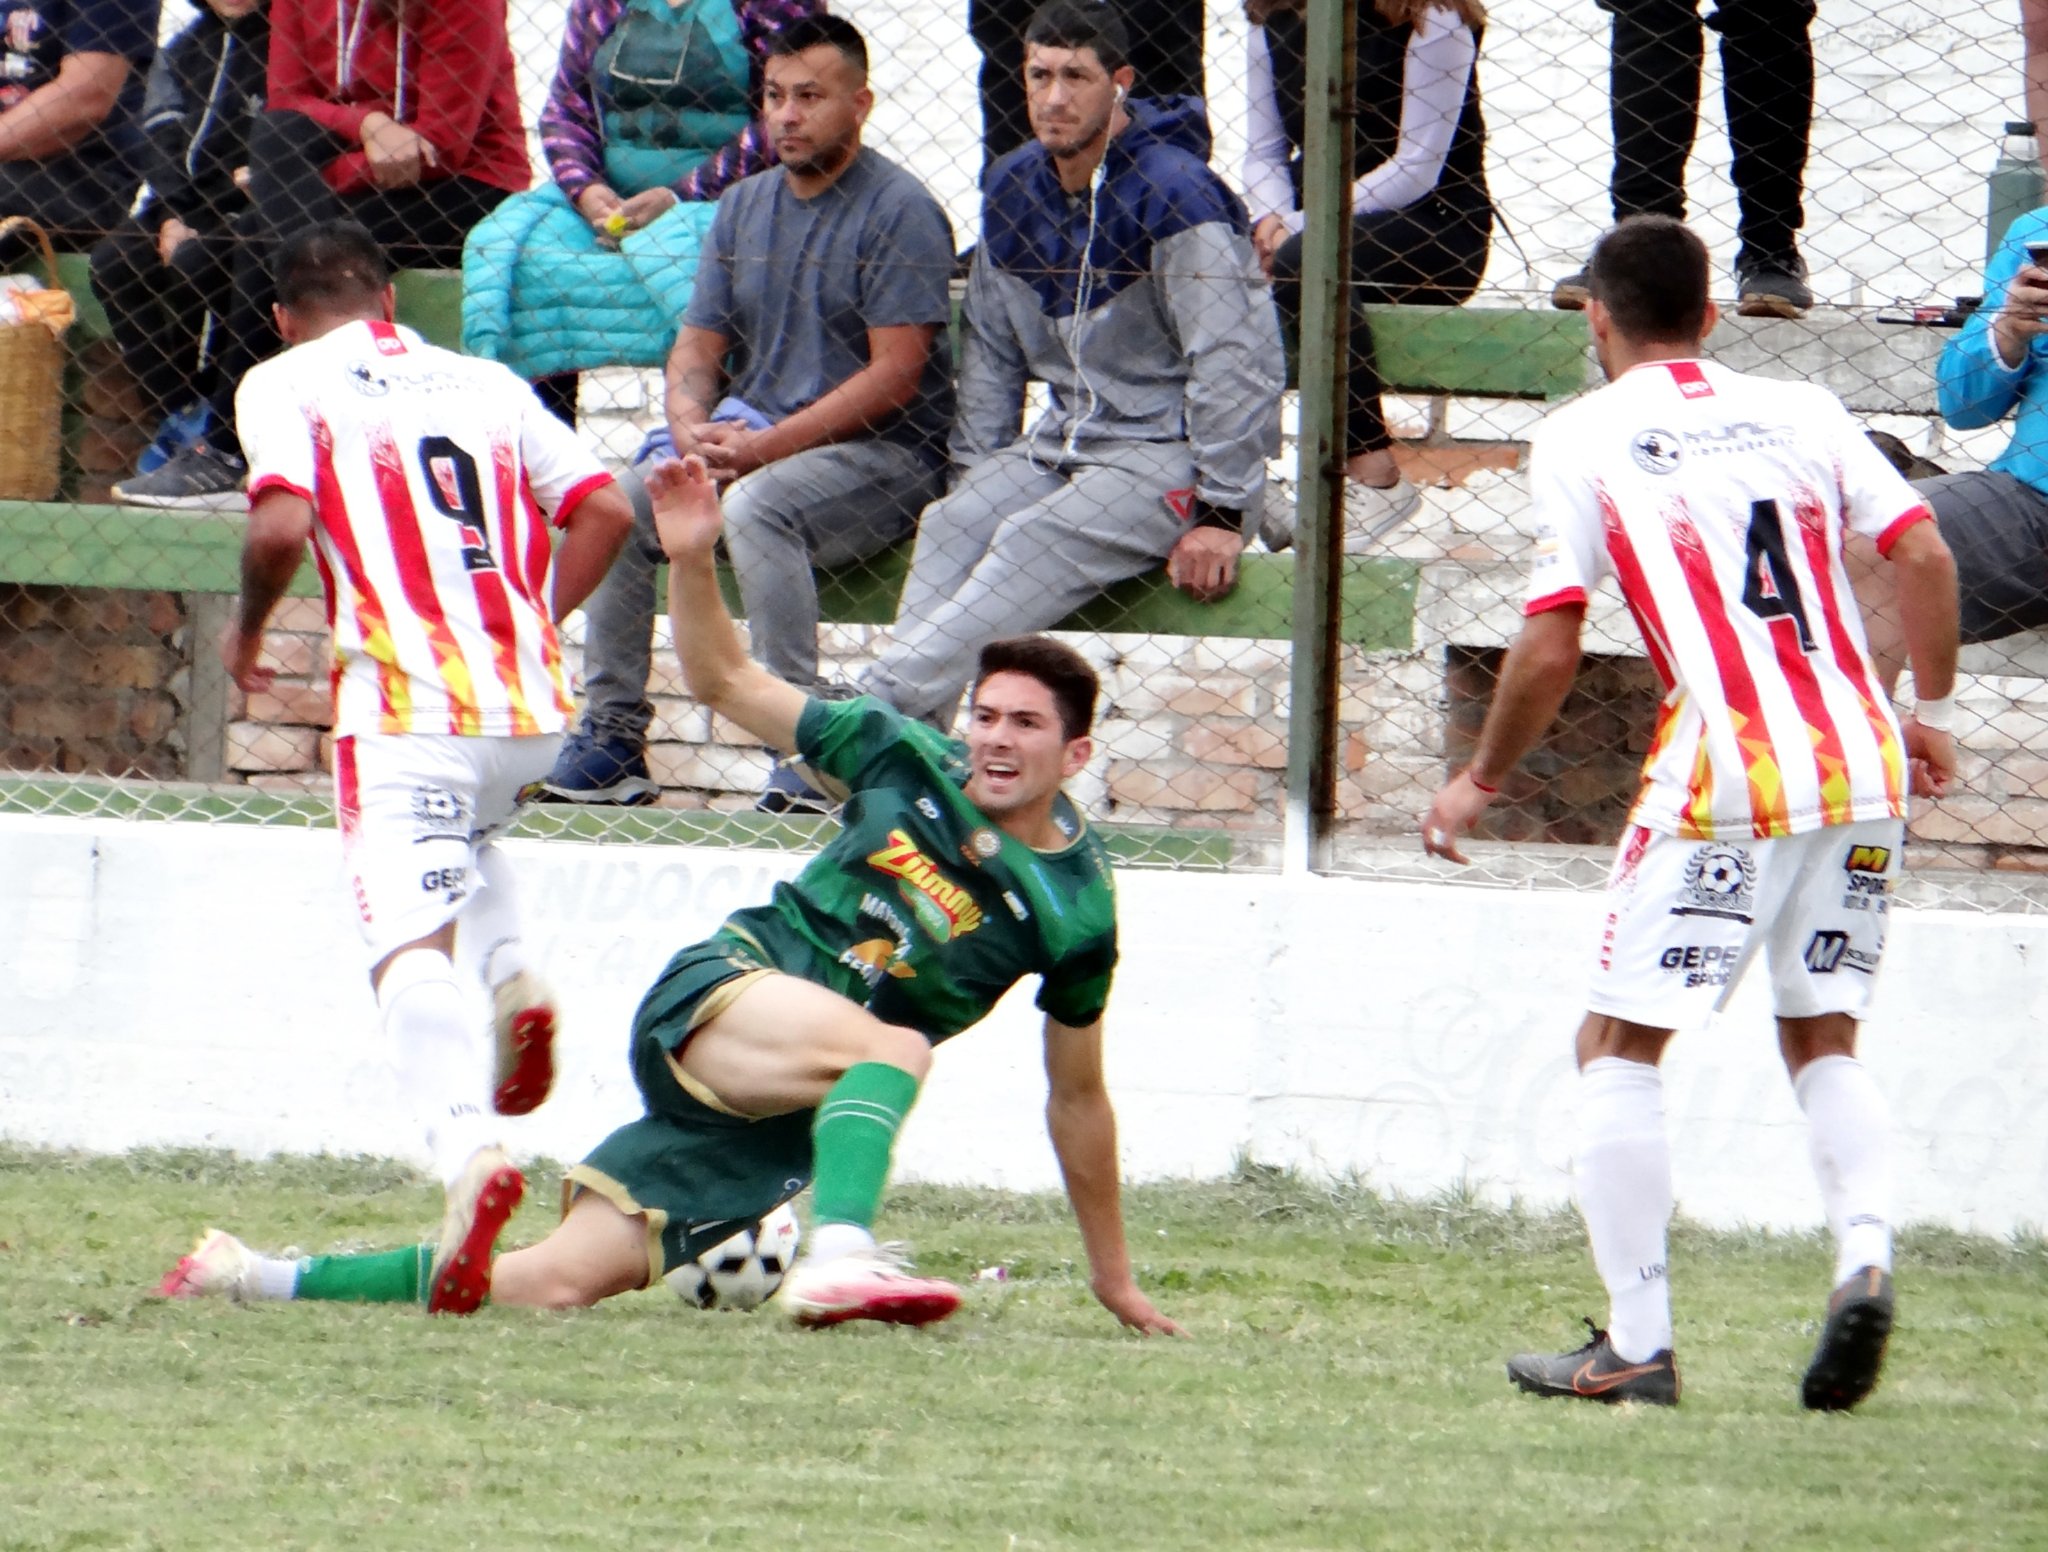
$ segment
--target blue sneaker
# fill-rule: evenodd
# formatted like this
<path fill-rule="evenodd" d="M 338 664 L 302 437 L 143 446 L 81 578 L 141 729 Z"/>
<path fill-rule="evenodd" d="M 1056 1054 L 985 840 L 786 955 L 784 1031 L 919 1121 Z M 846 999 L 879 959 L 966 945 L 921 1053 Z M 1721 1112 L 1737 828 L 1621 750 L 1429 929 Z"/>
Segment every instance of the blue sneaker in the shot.
<path fill-rule="evenodd" d="M 203 440 L 211 424 L 210 408 L 203 401 L 194 401 L 166 415 L 159 425 L 153 439 L 136 460 L 136 474 L 143 475 L 154 473 L 178 455 Z"/>
<path fill-rule="evenodd" d="M 793 764 L 778 762 L 773 769 L 755 806 L 758 812 L 795 816 L 828 816 L 832 811 L 832 800 L 808 784 Z"/>
<path fill-rule="evenodd" d="M 552 771 L 541 784 L 542 801 L 638 806 L 652 803 L 662 790 L 650 779 L 645 747 L 622 738 L 601 738 L 580 730 L 565 738 Z"/>

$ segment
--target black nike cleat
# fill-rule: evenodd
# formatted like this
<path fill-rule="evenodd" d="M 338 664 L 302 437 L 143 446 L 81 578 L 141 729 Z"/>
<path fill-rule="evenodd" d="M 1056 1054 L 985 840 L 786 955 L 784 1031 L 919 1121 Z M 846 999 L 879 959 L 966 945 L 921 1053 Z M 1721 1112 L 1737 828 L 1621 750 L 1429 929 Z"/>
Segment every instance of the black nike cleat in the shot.
<path fill-rule="evenodd" d="M 1868 1396 L 1878 1381 L 1894 1319 L 1895 1303 L 1891 1276 L 1873 1265 L 1859 1269 L 1833 1291 L 1820 1341 L 1803 1379 L 1801 1395 L 1806 1410 L 1838 1411 L 1851 1409 Z"/>
<path fill-rule="evenodd" d="M 1672 1349 L 1662 1349 L 1645 1362 L 1629 1363 L 1615 1352 L 1605 1331 L 1586 1319 L 1592 1340 L 1576 1351 L 1559 1354 L 1520 1354 L 1507 1362 L 1508 1377 L 1523 1391 L 1542 1396 L 1571 1397 L 1606 1403 L 1636 1402 L 1648 1405 L 1673 1406 L 1679 1403 L 1681 1384 Z"/>

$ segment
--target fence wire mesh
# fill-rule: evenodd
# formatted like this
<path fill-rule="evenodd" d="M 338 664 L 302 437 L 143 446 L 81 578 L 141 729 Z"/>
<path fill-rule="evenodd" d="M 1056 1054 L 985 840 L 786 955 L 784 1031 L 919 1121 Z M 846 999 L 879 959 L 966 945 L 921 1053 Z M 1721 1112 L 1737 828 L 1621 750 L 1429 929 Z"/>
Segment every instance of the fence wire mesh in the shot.
<path fill-rule="evenodd" d="M 1304 85 L 1299 4 L 1129 0 L 1131 137 L 1100 180 L 1063 190 L 1049 171 L 983 181 L 991 162 L 1086 118 L 1091 80 L 1047 69 L 1034 127 L 1022 68 L 1030 3 L 833 0 L 866 40 L 871 108 L 774 55 L 776 36 L 823 7 L 795 0 L 365 0 L 358 4 L 15 0 L 0 61 L 0 211 L 43 223 L 76 306 L 61 385 L 0 353 L 8 436 L 62 409 L 62 467 L 28 470 L 0 502 L 0 789 L 8 810 L 313 821 L 326 810 L 334 712 L 329 624 L 310 568 L 271 622 L 272 689 L 244 695 L 214 663 L 244 526 L 232 393 L 247 363 L 274 350 L 260 261 L 278 238 L 324 214 L 363 218 L 393 256 L 401 323 L 518 369 L 616 471 L 665 426 L 735 452 L 733 587 L 757 654 L 794 680 L 883 691 L 914 713 L 943 717 L 987 634 L 1050 626 L 1098 666 L 1105 687 L 1095 754 L 1073 789 L 1131 860 L 1174 866 L 1272 866 L 1283 805 L 1293 607 L 1288 556 L 1299 409 L 1281 357 L 1295 234 L 1342 215 L 1293 207 Z M 2026 114 L 2018 4 L 1938 8 L 1896 0 L 1498 0 L 1492 5 L 1359 0 L 1361 90 L 1353 296 L 1375 355 L 1347 410 L 1348 486 L 1336 866 L 1405 872 L 1417 813 L 1470 749 L 1518 610 L 1531 544 L 1526 439 L 1547 408 L 1596 381 L 1567 284 L 1618 207 L 1684 209 L 1720 266 L 1714 356 L 1745 371 L 1825 383 L 1920 475 L 1988 467 L 2013 432 L 1943 424 L 1935 375 L 2006 220 L 2043 203 L 2037 146 L 2002 132 Z M 753 816 L 765 792 L 801 797 L 767 752 L 687 697 L 644 563 L 563 628 L 569 682 L 652 805 L 543 804 L 530 829 L 631 841 L 717 836 L 805 847 L 816 824 Z M 1625 610 L 1599 597 L 1572 702 L 1491 816 L 1478 876 L 1512 883 L 1592 880 L 1631 800 L 1662 691 Z M 1914 809 L 1915 861 L 1980 869 L 1972 900 L 2024 905 L 2026 871 L 2048 863 L 2048 648 L 2022 609 L 1964 653 L 1961 793 Z M 1191 517 L 1243 515 L 1234 594 L 1204 603 L 1174 589 Z M 2000 575 L 1972 578 L 1989 595 L 2040 594 L 2048 521 L 2029 518 Z M 57 75 L 67 53 L 127 62 L 114 105 L 95 119 Z M 866 183 L 817 174 L 861 108 Z M 786 195 L 745 207 L 724 191 L 750 174 Z M 561 767 L 558 785 L 590 798 L 606 771 Z M 866 418 L 853 435 L 817 406 L 834 396 Z M 696 330 L 698 380 L 670 356 Z M 704 253 L 728 276 L 705 303 Z M 631 641 L 653 637 L 644 684 Z"/>

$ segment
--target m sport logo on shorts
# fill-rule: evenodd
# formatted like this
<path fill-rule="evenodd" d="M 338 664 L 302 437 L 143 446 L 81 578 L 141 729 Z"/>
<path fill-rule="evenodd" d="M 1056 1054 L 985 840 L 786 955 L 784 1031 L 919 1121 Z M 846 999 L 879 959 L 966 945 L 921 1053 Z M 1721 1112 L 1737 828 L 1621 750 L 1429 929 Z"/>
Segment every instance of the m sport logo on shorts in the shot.
<path fill-rule="evenodd" d="M 1887 914 L 1891 880 L 1887 874 L 1892 855 L 1890 847 L 1860 844 L 1850 847 L 1845 858 L 1846 887 L 1842 902 L 1845 909 Z"/>
<path fill-rule="evenodd" d="M 1880 955 L 1857 950 L 1851 943 L 1848 933 L 1832 930 L 1814 932 L 1804 953 L 1804 963 L 1809 972 L 1815 974 L 1833 974 L 1842 968 L 1868 975 L 1875 973 Z"/>
<path fill-rule="evenodd" d="M 1752 855 L 1744 848 L 1721 844 L 1708 844 L 1695 848 L 1683 871 L 1681 903 L 1671 908 L 1670 914 L 1716 917 L 1748 924 L 1752 921 L 1756 870 Z"/>

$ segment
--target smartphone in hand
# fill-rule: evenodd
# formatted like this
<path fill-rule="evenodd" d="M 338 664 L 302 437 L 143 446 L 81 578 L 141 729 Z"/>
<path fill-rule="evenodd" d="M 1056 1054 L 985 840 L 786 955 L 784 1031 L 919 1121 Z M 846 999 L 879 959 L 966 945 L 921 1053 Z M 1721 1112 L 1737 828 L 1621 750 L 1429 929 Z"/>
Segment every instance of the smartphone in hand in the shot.
<path fill-rule="evenodd" d="M 2031 241 L 2024 244 L 2030 264 L 2037 268 L 2048 270 L 2048 239 L 2047 240 Z"/>

